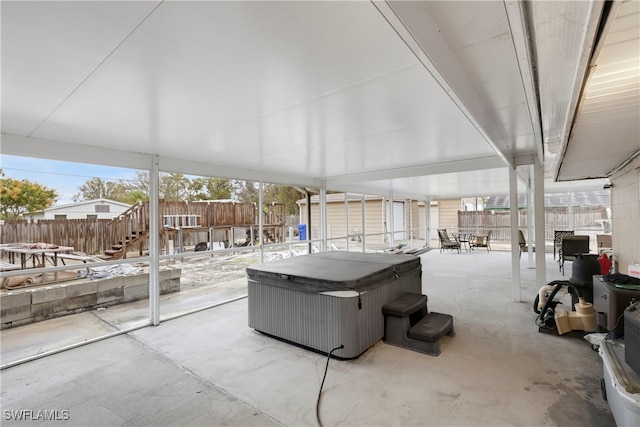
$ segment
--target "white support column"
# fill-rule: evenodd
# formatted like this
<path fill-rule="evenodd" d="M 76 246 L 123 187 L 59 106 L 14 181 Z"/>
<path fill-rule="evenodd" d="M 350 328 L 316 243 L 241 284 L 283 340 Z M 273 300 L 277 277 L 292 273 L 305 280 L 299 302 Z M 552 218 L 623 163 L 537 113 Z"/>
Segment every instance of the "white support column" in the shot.
<path fill-rule="evenodd" d="M 575 230 L 574 218 L 573 201 L 573 192 L 569 192 L 568 195 L 568 207 L 567 211 L 568 221 L 568 230 Z M 575 233 L 578 234 L 580 233 Z"/>
<path fill-rule="evenodd" d="M 387 207 L 388 203 L 387 199 L 383 196 L 381 203 L 381 217 L 384 220 L 380 222 L 383 243 L 387 242 L 387 227 L 386 225 L 388 221 L 387 212 Z"/>
<path fill-rule="evenodd" d="M 320 229 L 320 234 L 322 242 L 322 246 L 321 251 L 323 252 L 327 250 L 327 229 L 326 206 L 326 183 L 323 179 L 320 191 L 320 205 L 319 209 Z"/>
<path fill-rule="evenodd" d="M 365 202 L 365 195 L 366 194 L 362 193 L 361 204 L 361 217 L 362 231 L 361 229 L 362 235 L 361 239 L 362 241 L 362 253 L 366 252 L 365 239 L 367 238 L 365 237 L 366 231 L 366 223 Z"/>
<path fill-rule="evenodd" d="M 527 261 L 527 265 L 529 269 L 534 269 L 534 253 L 533 251 L 535 239 L 534 238 L 534 226 L 533 228 L 534 214 L 533 216 L 535 210 L 533 201 L 533 193 L 530 186 L 527 189 L 527 240 L 528 244 Z"/>
<path fill-rule="evenodd" d="M 411 198 L 408 202 L 409 208 L 408 210 L 409 214 L 409 230 L 410 236 L 409 234 L 410 244 L 410 248 L 414 249 L 413 248 L 413 201 Z M 405 237 L 406 239 L 406 234 Z"/>
<path fill-rule="evenodd" d="M 259 239 L 258 239 L 260 247 L 260 263 L 264 262 L 264 243 L 263 239 L 264 235 L 264 229 L 263 200 L 263 194 L 264 186 L 262 180 L 259 183 L 259 205 L 258 209 L 259 231 Z M 256 238 L 253 236 L 251 237 L 254 239 Z M 253 246 L 253 240 L 252 243 Z"/>
<path fill-rule="evenodd" d="M 159 325 L 160 321 L 160 317 L 159 296 L 160 292 L 159 279 L 159 225 L 158 221 L 159 215 L 159 157 L 156 155 L 151 158 L 151 165 L 149 179 L 149 251 L 150 255 L 149 276 L 149 311 L 151 324 L 155 326 Z"/>
<path fill-rule="evenodd" d="M 518 239 L 514 237 L 518 235 L 518 205 L 517 182 L 517 176 L 515 168 L 509 168 L 509 187 L 510 209 L 510 225 L 512 238 L 511 238 L 512 272 L 512 300 L 515 302 L 521 302 L 521 288 L 520 265 L 519 246 Z"/>
<path fill-rule="evenodd" d="M 344 192 L 345 201 L 345 205 L 344 209 L 345 217 L 345 224 L 346 246 L 348 252 L 349 250 L 349 201 L 348 192 Z"/>
<path fill-rule="evenodd" d="M 425 237 L 426 247 L 430 249 L 430 214 L 431 198 L 430 196 L 426 198 L 425 205 Z"/>
<path fill-rule="evenodd" d="M 390 248 L 395 246 L 394 213 L 394 204 L 393 191 L 389 191 L 388 217 L 388 222 L 387 220 L 388 227 L 387 227 L 390 233 Z"/>
<path fill-rule="evenodd" d="M 546 257 L 545 228 L 544 205 L 544 167 L 537 162 L 534 162 L 534 194 L 535 204 L 534 208 L 535 220 L 536 263 L 536 282 L 538 289 L 546 284 Z"/>

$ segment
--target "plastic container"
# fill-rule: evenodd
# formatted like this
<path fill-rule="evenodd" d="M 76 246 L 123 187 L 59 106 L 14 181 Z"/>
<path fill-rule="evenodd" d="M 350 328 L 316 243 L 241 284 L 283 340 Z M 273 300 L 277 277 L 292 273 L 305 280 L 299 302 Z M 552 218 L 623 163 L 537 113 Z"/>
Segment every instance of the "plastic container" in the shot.
<path fill-rule="evenodd" d="M 299 240 L 307 240 L 307 228 L 306 224 L 298 224 L 298 228 Z"/>
<path fill-rule="evenodd" d="M 606 399 L 610 407 L 616 423 L 618 427 L 629 426 L 640 426 L 640 378 L 625 362 L 625 347 L 623 342 L 604 340 L 599 347 L 599 352 L 603 360 L 604 383 L 606 392 Z"/>

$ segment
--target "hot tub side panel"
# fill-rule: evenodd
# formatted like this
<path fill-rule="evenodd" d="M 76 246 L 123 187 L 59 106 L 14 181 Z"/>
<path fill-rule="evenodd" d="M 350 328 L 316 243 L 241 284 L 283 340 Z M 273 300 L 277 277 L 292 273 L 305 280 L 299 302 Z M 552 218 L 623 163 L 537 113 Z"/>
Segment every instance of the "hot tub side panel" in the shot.
<path fill-rule="evenodd" d="M 264 333 L 325 353 L 341 345 L 346 348 L 333 352 L 336 356 L 344 358 L 353 358 L 358 356 L 384 336 L 384 318 L 382 314 L 382 306 L 406 292 L 421 293 L 421 269 L 419 265 L 414 271 L 407 272 L 400 278 L 360 293 L 361 308 L 358 307 L 358 294 L 353 291 L 346 292 L 347 296 L 340 296 L 300 291 L 293 288 L 285 288 L 266 284 L 252 280 L 248 280 L 249 326 Z"/>

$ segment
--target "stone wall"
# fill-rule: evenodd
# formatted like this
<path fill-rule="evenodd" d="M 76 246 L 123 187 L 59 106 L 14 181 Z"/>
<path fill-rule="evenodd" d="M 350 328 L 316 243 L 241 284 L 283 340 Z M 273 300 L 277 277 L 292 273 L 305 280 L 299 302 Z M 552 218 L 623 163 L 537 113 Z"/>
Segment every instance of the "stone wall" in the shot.
<path fill-rule="evenodd" d="M 142 273 L 137 275 L 117 276 L 94 280 L 78 280 L 71 282 L 39 286 L 2 292 L 0 296 L 0 318 L 1 328 L 4 329 L 97 308 L 149 298 L 149 273 Z M 181 269 L 164 269 L 159 271 L 160 290 L 161 294 L 176 292 L 180 290 L 180 283 Z"/>

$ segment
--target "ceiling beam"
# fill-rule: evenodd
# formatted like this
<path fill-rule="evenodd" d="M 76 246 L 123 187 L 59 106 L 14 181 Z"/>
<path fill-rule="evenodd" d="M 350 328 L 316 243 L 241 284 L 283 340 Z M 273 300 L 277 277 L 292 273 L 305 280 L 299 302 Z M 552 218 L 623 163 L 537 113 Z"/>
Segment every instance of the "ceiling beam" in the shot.
<path fill-rule="evenodd" d="M 2 133 L 2 154 L 62 161 L 145 170 L 149 170 L 152 164 L 154 153 L 139 153 L 93 146 L 89 140 L 86 144 L 82 144 Z M 158 160 L 161 171 L 179 173 L 190 175 L 213 176 L 222 178 L 265 182 L 286 185 L 296 185 L 302 187 L 316 187 L 315 181 L 311 178 L 264 172 L 249 169 L 237 168 L 205 162 L 197 162 L 163 156 L 159 156 Z"/>
<path fill-rule="evenodd" d="M 127 168 L 148 170 L 151 166 L 151 155 L 93 146 L 89 140 L 84 144 L 80 144 L 62 141 L 31 137 L 6 133 L 2 133 L 2 154 L 62 161 L 110 166 Z"/>
<path fill-rule="evenodd" d="M 536 152 L 538 159 L 538 164 L 542 165 L 544 161 L 541 116 L 540 117 L 538 84 L 535 72 L 535 59 L 532 50 L 527 7 L 525 2 L 504 1 L 510 32 L 519 68 L 523 87 L 529 111 L 531 125 L 535 140 Z"/>
<path fill-rule="evenodd" d="M 437 24 L 432 16 L 422 7 L 420 17 L 413 16 L 417 9 L 412 7 L 421 2 L 388 1 L 371 0 L 374 5 L 385 19 L 415 56 L 441 87 L 490 147 L 502 158 L 503 166 L 507 165 L 512 166 L 510 158 L 503 153 L 495 142 L 503 139 L 492 118 L 486 114 L 486 108 L 480 98 L 473 85 L 465 74 L 461 65 L 440 32 Z M 412 19 L 415 25 L 406 24 L 408 19 Z"/>
<path fill-rule="evenodd" d="M 491 156 L 482 158 L 468 159 L 415 166 L 394 168 L 383 170 L 336 176 L 326 178 L 327 186 L 341 185 L 353 183 L 384 180 L 398 178 L 403 178 L 470 171 L 477 170 L 501 168 L 506 166 L 504 161 L 499 156 Z"/>

